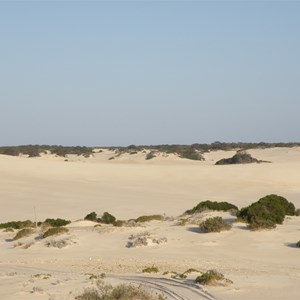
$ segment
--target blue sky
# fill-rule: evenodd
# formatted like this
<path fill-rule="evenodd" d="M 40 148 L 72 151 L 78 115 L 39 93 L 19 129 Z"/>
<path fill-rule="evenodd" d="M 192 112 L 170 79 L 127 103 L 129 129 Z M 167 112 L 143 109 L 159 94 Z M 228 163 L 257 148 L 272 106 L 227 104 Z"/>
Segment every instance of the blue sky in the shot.
<path fill-rule="evenodd" d="M 0 59 L 1 145 L 38 144 L 85 145 L 174 144 L 210 143 L 214 141 L 277 142 L 300 141 L 299 113 L 300 109 L 300 2 L 286 1 L 109 1 L 1 1 L 0 6 Z"/>

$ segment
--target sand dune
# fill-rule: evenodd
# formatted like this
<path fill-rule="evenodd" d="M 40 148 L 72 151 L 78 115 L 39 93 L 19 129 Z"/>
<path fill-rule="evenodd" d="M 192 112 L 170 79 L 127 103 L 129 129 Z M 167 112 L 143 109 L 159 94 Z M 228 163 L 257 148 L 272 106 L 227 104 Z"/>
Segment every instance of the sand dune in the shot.
<path fill-rule="evenodd" d="M 103 226 L 95 228 L 93 222 L 79 221 L 68 225 L 69 233 L 55 239 L 64 239 L 69 242 L 61 249 L 45 246 L 45 241 L 38 238 L 38 232 L 18 243 L 10 240 L 15 233 L 0 232 L 0 299 L 34 299 L 49 299 L 49 294 L 54 299 L 65 299 L 71 290 L 74 295 L 84 288 L 92 284 L 85 274 L 106 272 L 108 278 L 140 274 L 145 266 L 157 265 L 160 270 L 159 279 L 165 271 L 183 272 L 190 267 L 202 271 L 216 268 L 234 283 L 225 287 L 209 287 L 204 289 L 217 299 L 297 299 L 299 294 L 300 271 L 299 250 L 293 246 L 300 238 L 300 217 L 287 217 L 284 224 L 271 231 L 250 232 L 243 223 L 235 223 L 229 232 L 204 234 L 198 233 L 196 225 L 177 226 L 175 220 L 155 221 L 136 227 L 121 227 Z M 48 155 L 38 158 L 0 156 L 0 197 L 1 201 L 0 222 L 15 220 L 34 219 L 33 207 L 36 208 L 38 220 L 61 217 L 75 221 L 94 211 L 100 214 L 107 210 L 119 219 L 135 218 L 141 215 L 163 213 L 174 218 L 203 200 L 229 201 L 240 207 L 245 206 L 265 195 L 273 193 L 282 195 L 300 208 L 300 148 L 275 148 L 262 150 L 249 150 L 250 155 L 258 159 L 271 161 L 271 163 L 261 164 L 214 166 L 216 160 L 233 156 L 234 151 L 218 151 L 205 154 L 205 161 L 191 161 L 171 155 L 146 161 L 143 154 L 131 155 L 127 154 L 113 160 L 107 160 L 113 154 L 106 150 L 89 159 L 68 156 L 68 160 Z M 166 238 L 164 243 L 132 248 L 126 248 L 130 235 L 148 232 L 153 239 Z M 201 299 L 193 296 L 180 290 L 179 294 L 186 299 Z M 52 275 L 48 280 L 31 276 L 44 273 Z M 232 219 L 231 215 L 222 213 L 224 218 Z M 29 248 L 22 249 L 26 243 L 31 244 Z M 215 215 L 215 211 L 208 214 Z"/>

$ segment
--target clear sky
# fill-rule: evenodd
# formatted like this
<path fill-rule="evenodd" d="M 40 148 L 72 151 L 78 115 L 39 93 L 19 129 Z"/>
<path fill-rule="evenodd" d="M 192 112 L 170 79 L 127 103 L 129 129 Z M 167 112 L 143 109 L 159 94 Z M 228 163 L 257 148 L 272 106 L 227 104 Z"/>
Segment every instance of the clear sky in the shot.
<path fill-rule="evenodd" d="M 300 141 L 300 1 L 64 1 L 0 1 L 0 107 L 1 145 L 40 144 L 50 144 L 100 146 L 140 144 L 178 144 L 209 143 L 214 141 L 235 142 L 277 142 Z"/>

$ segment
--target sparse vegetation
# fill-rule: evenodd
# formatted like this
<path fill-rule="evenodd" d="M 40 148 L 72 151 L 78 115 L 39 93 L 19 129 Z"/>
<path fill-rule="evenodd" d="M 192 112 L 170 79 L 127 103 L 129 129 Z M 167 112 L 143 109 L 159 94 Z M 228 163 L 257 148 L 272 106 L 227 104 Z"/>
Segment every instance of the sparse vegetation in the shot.
<path fill-rule="evenodd" d="M 137 222 L 147 222 L 155 220 L 161 221 L 164 220 L 164 216 L 160 215 L 143 215 L 145 216 L 141 216 L 134 220 Z"/>
<path fill-rule="evenodd" d="M 89 214 L 85 216 L 84 220 L 87 220 L 96 222 L 97 220 L 97 216 L 96 212 L 93 212 L 89 213 Z"/>
<path fill-rule="evenodd" d="M 62 227 L 52 227 L 54 228 L 49 228 L 46 232 L 42 234 L 42 237 L 43 239 L 48 237 L 51 236 L 63 234 L 68 232 L 70 231 L 66 228 Z"/>
<path fill-rule="evenodd" d="M 22 238 L 27 237 L 31 235 L 35 232 L 33 229 L 29 228 L 25 228 L 20 230 L 19 230 L 13 239 L 13 240 L 17 240 Z"/>
<path fill-rule="evenodd" d="M 256 163 L 267 162 L 265 161 L 259 160 L 255 158 L 253 158 L 250 154 L 245 151 L 241 151 L 238 151 L 233 157 L 225 159 L 221 159 L 214 164 L 218 165 L 237 164 L 243 164 Z"/>
<path fill-rule="evenodd" d="M 59 218 L 55 219 L 51 219 L 49 218 L 45 220 L 44 223 L 46 223 L 52 226 L 53 227 L 59 227 L 67 225 L 71 223 L 71 221 L 69 220 L 61 219 Z"/>
<path fill-rule="evenodd" d="M 220 217 L 211 217 L 213 218 L 209 218 L 204 221 L 199 225 L 200 231 L 205 233 L 214 232 L 219 232 L 229 230 L 231 229 L 232 225 L 227 222 Z"/>
<path fill-rule="evenodd" d="M 4 223 L 0 223 L 0 229 L 5 228 L 22 229 L 22 228 L 35 227 L 35 225 L 32 221 L 28 220 L 24 221 L 12 221 Z"/>
<path fill-rule="evenodd" d="M 260 199 L 256 202 L 247 207 L 241 209 L 237 216 L 245 221 L 249 224 L 249 228 L 254 230 L 261 229 L 271 229 L 276 227 L 276 224 L 282 224 L 286 215 L 296 215 L 295 207 L 293 203 L 289 202 L 283 197 L 273 194 L 264 197 Z"/>
<path fill-rule="evenodd" d="M 107 212 L 104 212 L 101 218 L 97 220 L 99 221 L 98 222 L 106 224 L 115 224 L 113 223 L 117 220 L 116 219 L 114 216 Z"/>
<path fill-rule="evenodd" d="M 300 240 L 296 243 L 296 247 L 300 248 Z"/>
<path fill-rule="evenodd" d="M 152 159 L 156 157 L 156 151 L 151 151 L 146 155 L 145 159 L 148 160 Z"/>
<path fill-rule="evenodd" d="M 207 210 L 224 211 L 234 210 L 236 211 L 238 210 L 237 206 L 227 202 L 219 202 L 207 200 L 208 201 L 203 201 L 198 204 L 193 208 L 189 210 L 186 211 L 187 214 L 192 214 L 200 212 Z"/>
<path fill-rule="evenodd" d="M 224 275 L 221 273 L 215 270 L 208 270 L 208 271 L 197 277 L 195 280 L 196 283 L 199 283 L 203 285 L 217 285 L 219 281 L 221 281 L 225 279 Z"/>
<path fill-rule="evenodd" d="M 129 284 L 121 284 L 114 286 L 106 284 L 102 281 L 97 281 L 97 288 L 88 288 L 84 290 L 83 294 L 76 296 L 75 300 L 166 300 L 167 298 L 162 294 L 153 293 L 145 287 L 141 285 L 136 286 Z"/>
<path fill-rule="evenodd" d="M 144 268 L 142 271 L 144 273 L 158 273 L 159 271 L 158 267 L 157 267 L 153 265 L 154 266 Z"/>

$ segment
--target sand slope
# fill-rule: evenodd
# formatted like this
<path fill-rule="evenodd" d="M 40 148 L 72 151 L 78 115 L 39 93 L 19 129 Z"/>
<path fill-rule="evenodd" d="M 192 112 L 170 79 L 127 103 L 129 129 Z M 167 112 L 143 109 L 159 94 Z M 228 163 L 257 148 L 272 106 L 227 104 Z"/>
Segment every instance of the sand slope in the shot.
<path fill-rule="evenodd" d="M 144 227 L 120 228 L 105 226 L 95 228 L 92 222 L 74 222 L 68 226 L 70 232 L 61 238 L 68 240 L 69 245 L 61 249 L 46 246 L 45 241 L 38 238 L 39 233 L 20 241 L 21 245 L 11 239 L 15 233 L 0 232 L 0 299 L 49 299 L 49 294 L 54 299 L 66 299 L 71 290 L 74 295 L 84 287 L 92 284 L 85 274 L 89 272 L 96 273 L 104 272 L 113 276 L 140 273 L 145 266 L 157 265 L 160 270 L 159 277 L 165 271 L 182 272 L 191 267 L 204 271 L 214 268 L 221 272 L 234 283 L 226 287 L 213 287 L 205 288 L 217 299 L 297 299 L 299 294 L 300 270 L 299 256 L 300 252 L 294 245 L 300 238 L 300 217 L 289 217 L 273 231 L 251 232 L 241 223 L 235 223 L 231 231 L 220 233 L 202 234 L 197 231 L 197 225 L 177 226 L 175 221 L 144 223 Z M 109 153 L 96 153 L 94 157 L 87 159 L 70 158 L 66 163 L 64 159 L 48 156 L 32 158 L 0 156 L 0 196 L 1 202 L 0 221 L 33 219 L 33 207 L 36 207 L 38 219 L 43 220 L 48 217 L 61 217 L 73 220 L 81 219 L 92 210 L 101 213 L 108 211 L 120 219 L 135 218 L 142 214 L 163 213 L 175 217 L 202 201 L 207 199 L 232 202 L 240 207 L 244 206 L 267 194 L 275 193 L 286 197 L 300 208 L 300 148 L 276 148 L 249 151 L 253 157 L 273 162 L 268 164 L 214 166 L 217 159 L 233 156 L 234 152 L 219 151 L 206 154 L 203 162 L 185 160 L 173 156 L 145 161 L 142 155 L 126 155 L 118 160 L 108 161 Z M 137 248 L 126 248 L 129 237 L 147 231 L 154 238 L 166 238 L 168 242 Z M 50 273 L 52 278 L 43 280 L 32 275 Z M 234 219 L 230 214 L 222 214 L 223 218 Z M 22 248 L 28 243 L 33 243 L 27 250 Z"/>

